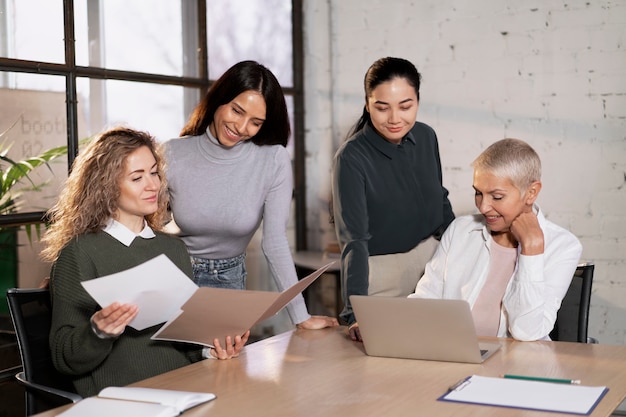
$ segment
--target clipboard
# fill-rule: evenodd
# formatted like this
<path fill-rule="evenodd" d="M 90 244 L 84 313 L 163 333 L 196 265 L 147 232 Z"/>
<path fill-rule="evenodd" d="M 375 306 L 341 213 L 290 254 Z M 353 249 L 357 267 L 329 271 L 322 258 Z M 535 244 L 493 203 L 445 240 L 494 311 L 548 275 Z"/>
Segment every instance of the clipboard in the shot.
<path fill-rule="evenodd" d="M 448 392 L 437 399 L 443 401 L 512 408 L 566 413 L 582 415 L 589 415 L 609 390 L 604 386 L 592 386 L 501 378 L 472 375 L 451 386 Z"/>

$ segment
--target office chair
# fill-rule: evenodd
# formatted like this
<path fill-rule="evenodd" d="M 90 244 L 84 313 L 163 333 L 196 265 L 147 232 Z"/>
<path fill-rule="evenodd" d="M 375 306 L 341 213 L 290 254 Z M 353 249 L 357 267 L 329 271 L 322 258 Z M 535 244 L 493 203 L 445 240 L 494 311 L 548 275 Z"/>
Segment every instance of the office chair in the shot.
<path fill-rule="evenodd" d="M 550 334 L 551 339 L 557 341 L 567 341 L 583 343 L 599 343 L 596 339 L 588 336 L 588 324 L 591 294 L 594 270 L 594 264 L 590 262 L 579 264 L 575 272 L 569 288 L 557 314 L 557 319 L 554 328 Z"/>
<path fill-rule="evenodd" d="M 73 386 L 69 378 L 56 370 L 53 365 L 48 341 L 51 324 L 51 304 L 49 290 L 36 288 L 22 289 L 12 288 L 7 290 L 7 299 L 10 313 L 16 333 L 23 370 L 16 375 L 16 379 L 25 387 L 26 413 L 27 417 L 62 405 L 79 401 L 83 398 L 75 393 Z"/>

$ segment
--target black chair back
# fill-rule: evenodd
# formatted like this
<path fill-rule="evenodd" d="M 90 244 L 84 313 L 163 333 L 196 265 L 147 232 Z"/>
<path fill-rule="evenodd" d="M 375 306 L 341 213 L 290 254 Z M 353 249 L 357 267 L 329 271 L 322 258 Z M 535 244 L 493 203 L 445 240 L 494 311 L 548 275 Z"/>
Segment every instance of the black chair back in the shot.
<path fill-rule="evenodd" d="M 595 339 L 588 337 L 588 327 L 590 304 L 594 270 L 594 264 L 589 262 L 580 264 L 579 263 L 569 288 L 558 312 L 554 329 L 550 334 L 551 340 L 578 342 L 582 343 L 595 342 Z"/>
<path fill-rule="evenodd" d="M 7 290 L 7 299 L 11 316 L 15 329 L 23 367 L 23 376 L 18 374 L 18 380 L 26 385 L 26 412 L 28 416 L 75 401 L 80 398 L 75 392 L 69 377 L 58 372 L 53 366 L 49 344 L 49 336 L 51 324 L 51 303 L 49 289 L 30 288 L 26 289 L 11 288 Z M 37 384 L 52 389 L 43 391 L 29 387 L 29 383 Z M 68 395 L 74 394 L 74 398 L 65 398 L 54 391 L 58 390 L 67 391 Z"/>

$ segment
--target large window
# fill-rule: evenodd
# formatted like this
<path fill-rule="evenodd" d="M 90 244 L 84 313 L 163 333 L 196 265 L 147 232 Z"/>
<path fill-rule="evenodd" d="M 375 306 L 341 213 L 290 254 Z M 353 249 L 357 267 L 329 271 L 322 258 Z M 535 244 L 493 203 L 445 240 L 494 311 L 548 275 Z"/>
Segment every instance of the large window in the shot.
<path fill-rule="evenodd" d="M 0 0 L 0 132 L 4 132 L 1 152 L 12 144 L 7 156 L 16 161 L 53 146 L 68 145 L 69 157 L 55 159 L 54 166 L 64 163 L 66 170 L 76 154 L 79 141 L 113 125 L 122 124 L 149 131 L 160 140 L 176 137 L 192 109 L 211 82 L 239 60 L 250 59 L 260 61 L 274 72 L 285 90 L 294 133 L 299 132 L 301 121 L 294 119 L 300 87 L 293 84 L 300 76 L 293 71 L 302 65 L 294 65 L 293 10 L 301 8 L 290 0 L 17 0 Z M 40 168 L 32 175 L 42 175 L 37 184 L 47 183 L 40 193 L 22 193 L 19 197 L 21 204 L 13 214 L 19 213 L 18 221 L 36 221 L 52 201 L 39 198 L 58 185 L 64 179 L 58 172 Z M 293 136 L 289 143 L 292 156 L 296 151 L 295 141 L 301 139 Z M 0 226 L 8 222 L 7 217 L 0 217 Z"/>
<path fill-rule="evenodd" d="M 297 160 L 303 160 L 302 142 L 301 75 L 301 54 L 294 54 L 294 45 L 301 44 L 300 34 L 292 29 L 300 26 L 301 0 L 0 0 L 0 132 L 4 132 L 0 142 L 0 165 L 4 173 L 10 162 L 25 159 L 54 147 L 67 146 L 67 153 L 54 159 L 49 165 L 38 167 L 11 190 L 11 197 L 19 203 L 8 210 L 0 210 L 0 229 L 10 226 L 41 223 L 44 213 L 52 204 L 78 150 L 80 141 L 114 125 L 123 124 L 150 132 L 161 141 L 177 136 L 191 111 L 211 83 L 233 64 L 244 59 L 258 60 L 274 72 L 284 89 L 290 113 L 293 134 L 289 145 L 296 167 L 296 185 L 302 187 L 304 183 Z M 304 191 L 296 189 L 296 213 L 303 205 Z"/>

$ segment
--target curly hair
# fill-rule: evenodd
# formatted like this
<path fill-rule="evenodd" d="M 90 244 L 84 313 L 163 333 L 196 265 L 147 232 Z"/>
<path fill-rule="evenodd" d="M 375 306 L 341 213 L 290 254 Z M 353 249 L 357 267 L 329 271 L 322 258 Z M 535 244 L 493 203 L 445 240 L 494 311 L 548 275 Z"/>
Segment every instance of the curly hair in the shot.
<path fill-rule="evenodd" d="M 116 127 L 102 133 L 80 152 L 73 164 L 71 172 L 56 204 L 48 212 L 51 223 L 42 240 L 46 246 L 41 253 L 43 260 L 55 261 L 63 247 L 74 237 L 87 233 L 94 233 L 102 229 L 117 212 L 120 193 L 120 181 L 124 173 L 127 157 L 136 150 L 144 146 L 150 150 L 154 157 L 161 182 L 158 197 L 158 208 L 156 212 L 146 216 L 147 225 L 156 230 L 161 230 L 167 218 L 168 197 L 166 180 L 164 175 L 165 163 L 161 148 L 149 133 L 135 130 L 125 127 Z"/>

